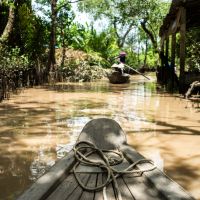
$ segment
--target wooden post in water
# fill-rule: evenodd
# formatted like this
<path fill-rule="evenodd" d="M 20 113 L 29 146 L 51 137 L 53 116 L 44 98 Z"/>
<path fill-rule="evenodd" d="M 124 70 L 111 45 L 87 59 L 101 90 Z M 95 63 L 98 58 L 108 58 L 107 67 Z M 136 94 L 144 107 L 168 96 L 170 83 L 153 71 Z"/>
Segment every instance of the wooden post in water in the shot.
<path fill-rule="evenodd" d="M 169 56 L 169 36 L 167 36 L 165 44 L 165 55 L 168 62 Z"/>
<path fill-rule="evenodd" d="M 176 49 L 176 33 L 172 33 L 171 40 L 171 61 L 172 75 L 172 91 L 174 88 L 174 83 L 175 79 L 174 81 L 175 77 L 175 63 Z"/>
<path fill-rule="evenodd" d="M 164 55 L 164 42 L 165 40 L 163 35 L 161 43 L 161 48 L 160 46 L 161 50 L 161 54 Z M 164 65 L 163 59 L 161 59 L 161 67 L 165 66 Z"/>
<path fill-rule="evenodd" d="M 186 9 L 183 7 L 179 8 L 181 9 L 181 13 L 180 26 L 180 84 L 179 89 L 180 93 L 183 93 L 184 92 L 185 76 L 185 49 L 186 43 L 185 45 L 186 41 Z"/>
<path fill-rule="evenodd" d="M 175 63 L 176 49 L 176 33 L 174 33 L 172 34 L 171 45 L 171 67 L 175 68 L 173 67 L 175 67 Z"/>

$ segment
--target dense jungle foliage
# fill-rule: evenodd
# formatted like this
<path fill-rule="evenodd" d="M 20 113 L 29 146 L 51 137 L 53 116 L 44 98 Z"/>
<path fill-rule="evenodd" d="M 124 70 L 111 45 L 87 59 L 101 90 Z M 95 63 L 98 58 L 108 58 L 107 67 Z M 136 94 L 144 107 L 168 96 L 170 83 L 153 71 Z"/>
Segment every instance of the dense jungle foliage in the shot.
<path fill-rule="evenodd" d="M 50 82 L 53 78 L 54 81 L 90 81 L 102 77 L 105 73 L 105 69 L 110 67 L 116 61 L 116 57 L 120 51 L 127 51 L 127 64 L 135 68 L 144 68 L 147 70 L 153 70 L 158 64 L 158 58 L 157 51 L 159 47 L 159 38 L 158 33 L 164 17 L 168 11 L 171 2 L 164 0 L 126 0 L 122 1 L 114 0 L 77 0 L 72 1 L 62 0 L 1 0 L 0 4 L 0 95 L 1 99 L 7 97 L 10 90 L 14 90 L 19 87 L 36 85 Z M 187 41 L 188 46 L 187 48 L 188 60 L 187 58 L 188 69 L 199 70 L 199 57 L 197 55 L 199 51 L 199 31 L 195 30 L 191 30 L 188 34 Z M 82 17 L 90 15 L 90 19 L 87 24 L 77 18 L 80 13 Z M 151 36 L 147 33 L 151 33 Z"/>

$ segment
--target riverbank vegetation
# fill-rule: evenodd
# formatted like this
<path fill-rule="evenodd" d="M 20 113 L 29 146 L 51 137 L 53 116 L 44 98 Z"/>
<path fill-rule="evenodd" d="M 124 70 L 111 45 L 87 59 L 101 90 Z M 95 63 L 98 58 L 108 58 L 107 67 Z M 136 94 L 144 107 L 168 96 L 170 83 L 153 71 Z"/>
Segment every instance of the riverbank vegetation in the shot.
<path fill-rule="evenodd" d="M 162 23 L 164 17 L 168 11 L 171 2 L 160 0 L 151 0 L 143 1 L 139 0 L 119 1 L 90 0 L 78 1 L 74 1 L 53 0 L 49 1 L 41 0 L 17 0 L 15 1 L 3 0 L 0 5 L 0 99 L 7 98 L 10 92 L 22 87 L 44 84 L 52 81 L 89 81 L 100 78 L 105 75 L 105 69 L 110 67 L 116 60 L 115 58 L 122 50 L 127 52 L 127 64 L 135 68 L 146 70 L 155 70 L 159 62 L 159 29 Z M 199 48 L 199 42 L 194 39 L 199 37 L 197 32 L 192 31 L 191 37 L 188 37 L 188 44 L 192 43 L 192 47 L 188 47 L 188 62 L 192 68 L 199 70 L 198 60 L 195 56 Z M 87 13 L 91 16 L 91 23 L 83 24 L 80 19 L 78 22 L 75 15 Z M 96 22 L 101 23 L 101 27 Z"/>

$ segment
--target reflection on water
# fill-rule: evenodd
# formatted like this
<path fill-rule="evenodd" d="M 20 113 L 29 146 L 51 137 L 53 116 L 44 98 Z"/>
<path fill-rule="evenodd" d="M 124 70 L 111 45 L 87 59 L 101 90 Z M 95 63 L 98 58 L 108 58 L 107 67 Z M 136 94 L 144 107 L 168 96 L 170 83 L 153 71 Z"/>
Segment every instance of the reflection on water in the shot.
<path fill-rule="evenodd" d="M 200 139 L 199 114 L 199 110 L 195 109 L 182 99 L 166 94 L 159 94 L 156 90 L 156 85 L 152 82 L 144 82 L 143 78 L 134 77 L 130 84 L 118 85 L 114 85 L 110 84 L 106 81 L 102 81 L 93 83 L 70 83 L 60 84 L 38 88 L 27 89 L 17 96 L 13 96 L 11 99 L 0 104 L 0 148 L 1 152 L 0 159 L 0 192 L 0 200 L 10 199 L 14 199 L 34 181 L 53 165 L 57 159 L 59 159 L 66 155 L 72 148 L 81 130 L 86 123 L 92 119 L 102 117 L 107 117 L 115 120 L 120 124 L 127 134 L 128 143 L 147 157 L 155 161 L 157 166 L 171 176 L 196 197 L 200 199 L 200 193 L 198 189 L 200 186 L 200 173 L 195 167 L 200 165 L 199 146 Z"/>
<path fill-rule="evenodd" d="M 51 158 L 51 155 L 50 155 L 44 151 L 44 149 L 40 148 L 42 149 L 39 149 L 38 155 L 35 157 L 34 157 L 32 162 L 30 166 L 31 176 L 30 175 L 29 179 L 34 181 L 38 179 L 40 176 L 44 174 L 46 170 L 47 170 L 52 166 L 55 164 L 55 160 Z"/>
<path fill-rule="evenodd" d="M 85 124 L 91 120 L 91 118 L 87 117 L 74 117 L 65 121 L 68 127 L 70 127 L 71 131 L 68 132 L 69 136 L 69 138 L 67 144 L 58 144 L 56 148 L 57 158 L 61 158 L 66 155 L 67 152 L 71 151 L 76 142 L 77 139 L 81 131 Z"/>

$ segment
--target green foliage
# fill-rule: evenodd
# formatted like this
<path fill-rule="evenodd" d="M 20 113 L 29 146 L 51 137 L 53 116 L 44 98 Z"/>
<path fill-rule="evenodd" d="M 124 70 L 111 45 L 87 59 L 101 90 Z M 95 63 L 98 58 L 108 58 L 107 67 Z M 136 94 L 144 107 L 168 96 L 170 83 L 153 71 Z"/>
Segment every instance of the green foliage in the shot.
<path fill-rule="evenodd" d="M 70 59 L 58 64 L 59 71 L 66 77 L 70 77 L 70 80 L 80 80 L 84 81 L 99 77 L 99 68 L 103 71 L 102 67 L 110 67 L 112 63 L 117 60 L 112 59 L 117 56 L 122 49 L 127 52 L 127 64 L 135 67 L 141 65 L 146 60 L 147 65 L 151 67 L 155 64 L 156 60 L 150 40 L 147 41 L 147 34 L 142 30 L 140 25 L 143 20 L 147 20 L 147 27 L 153 34 L 157 42 L 158 38 L 158 31 L 163 17 L 166 13 L 168 4 L 160 0 L 126 0 L 122 1 L 116 0 L 109 1 L 105 0 L 88 0 L 80 1 L 79 8 L 83 11 L 89 12 L 94 18 L 94 20 L 101 19 L 105 20 L 107 25 L 100 31 L 95 30 L 93 25 L 84 26 L 74 22 L 75 14 L 72 10 L 71 4 L 65 0 L 58 0 L 56 7 L 57 12 L 56 29 L 56 46 L 61 49 L 70 47 L 81 50 L 87 53 L 87 58 L 83 60 Z M 5 69 L 18 70 L 27 70 L 32 65 L 37 72 L 42 68 L 47 61 L 48 46 L 50 42 L 51 12 L 51 0 L 36 0 L 38 11 L 42 12 L 44 17 L 37 16 L 39 12 L 34 12 L 31 6 L 31 0 L 22 0 L 17 4 L 15 13 L 16 18 L 12 35 L 12 39 L 10 43 L 14 50 L 10 51 L 6 50 L 1 56 L 6 57 L 1 60 L 1 64 Z M 145 49 L 146 40 L 148 43 L 147 48 L 148 50 L 147 55 Z M 5 16 L 8 17 L 8 9 L 5 9 Z M 14 49 L 17 45 L 18 49 Z M 10 6 L 12 4 L 5 4 Z"/>
<path fill-rule="evenodd" d="M 118 49 L 122 47 L 126 49 L 132 49 L 129 51 L 128 60 L 129 64 L 135 65 L 139 64 L 138 60 L 142 60 L 140 61 L 143 62 L 145 51 L 143 51 L 148 36 L 141 27 L 141 22 L 146 20 L 146 26 L 151 33 L 154 38 L 156 43 L 158 43 L 159 39 L 158 33 L 164 16 L 165 16 L 169 8 L 169 3 L 165 1 L 161 0 L 127 0 L 121 1 L 115 0 L 109 1 L 99 0 L 101 1 L 93 0 L 84 0 L 79 5 L 80 10 L 90 13 L 96 19 L 103 19 L 108 22 L 110 27 L 113 27 L 115 40 L 117 39 Z M 152 55 L 152 45 L 148 44 L 148 48 L 147 59 L 147 64 L 151 66 L 155 64 L 157 57 L 154 58 Z M 151 39 L 150 37 L 148 43 L 150 43 Z"/>
<path fill-rule="evenodd" d="M 186 54 L 187 56 L 186 63 L 189 71 L 196 71 L 200 72 L 200 58 L 199 54 L 200 50 L 200 36 L 199 38 L 200 30 L 198 29 L 193 29 L 189 31 L 188 30 L 186 37 Z"/>
<path fill-rule="evenodd" d="M 75 15 L 73 11 L 71 10 L 71 6 L 69 3 L 65 5 L 66 6 L 60 8 L 58 13 L 57 16 L 57 44 L 59 47 L 63 47 L 71 45 L 73 41 L 71 38 L 73 38 L 74 30 L 73 32 L 74 25 L 73 21 L 75 17 Z"/>
<path fill-rule="evenodd" d="M 109 64 L 109 62 L 102 57 L 98 52 L 90 52 L 88 53 L 87 54 L 87 58 L 84 60 L 89 64 L 87 65 L 94 66 L 103 67 L 107 67 Z"/>
<path fill-rule="evenodd" d="M 73 41 L 71 45 L 73 48 L 82 50 L 86 52 L 93 57 L 93 63 L 96 58 L 95 62 L 100 64 L 104 66 L 110 66 L 109 61 L 112 57 L 116 56 L 119 50 L 117 45 L 116 43 L 116 39 L 112 31 L 108 30 L 103 31 L 99 33 L 93 28 L 93 25 L 90 29 L 89 27 L 77 26 L 74 32 Z M 75 34 L 75 32 L 77 32 L 80 34 Z"/>
<path fill-rule="evenodd" d="M 5 48 L 4 49 L 1 45 L 0 50 L 0 100 L 1 100 L 6 97 L 7 98 L 9 97 L 7 96 L 11 89 L 13 92 L 18 87 L 22 86 L 25 80 L 24 79 L 23 74 L 24 74 L 29 70 L 29 66 L 30 64 L 28 59 L 26 56 L 20 55 L 20 51 L 19 48 L 12 49 L 11 51 L 10 51 Z"/>
<path fill-rule="evenodd" d="M 125 52 L 127 53 L 126 63 L 130 66 L 134 68 L 136 68 L 137 64 L 138 66 L 137 59 L 137 55 L 131 48 L 127 48 L 126 50 L 125 48 Z"/>
<path fill-rule="evenodd" d="M 75 50 L 71 48 L 67 48 L 69 49 L 65 49 L 65 56 L 66 58 L 64 63 L 62 63 L 62 57 L 63 49 L 57 49 L 56 54 L 57 61 L 58 65 L 58 70 L 59 78 L 60 80 L 75 81 L 90 81 L 92 80 L 101 78 L 104 74 L 104 70 L 102 67 L 103 59 L 96 53 L 89 53 L 89 54 L 79 50 Z"/>
<path fill-rule="evenodd" d="M 34 13 L 28 8 L 26 4 L 22 4 L 19 9 L 18 13 L 19 20 L 19 24 L 21 40 L 23 44 L 24 45 L 20 47 L 22 53 L 27 53 L 25 54 L 29 56 L 29 58 L 33 60 L 45 52 L 45 45 L 47 42 L 47 30 L 48 26 L 38 17 L 36 17 Z"/>
<path fill-rule="evenodd" d="M 20 49 L 18 48 L 14 48 L 10 51 L 5 48 L 1 47 L 0 48 L 0 71 L 6 73 L 7 76 L 12 75 L 12 73 L 16 72 L 17 71 L 23 71 L 28 70 L 29 66 L 29 62 L 28 57 L 24 56 L 25 55 L 20 55 Z"/>
<path fill-rule="evenodd" d="M 106 60 L 110 59 L 109 58 L 114 56 L 118 50 L 118 46 L 117 45 L 116 40 L 112 31 L 108 30 L 105 30 L 99 33 L 92 27 L 91 30 L 90 34 L 90 38 L 88 41 L 88 45 L 90 49 L 94 52 L 98 52 L 102 58 L 103 57 Z"/>
<path fill-rule="evenodd" d="M 92 65 L 92 66 L 86 61 L 70 60 L 66 65 L 62 66 L 59 67 L 59 73 L 65 81 L 80 82 L 92 81 L 93 80 L 102 78 L 105 74 L 104 75 L 104 70 L 100 67 L 96 65 Z"/>
<path fill-rule="evenodd" d="M 6 25 L 9 12 L 8 13 L 9 9 L 9 8 L 7 4 L 3 2 L 4 3 L 0 4 L 0 25 L 1 23 L 0 30 L 0 36 L 2 34 Z"/>

